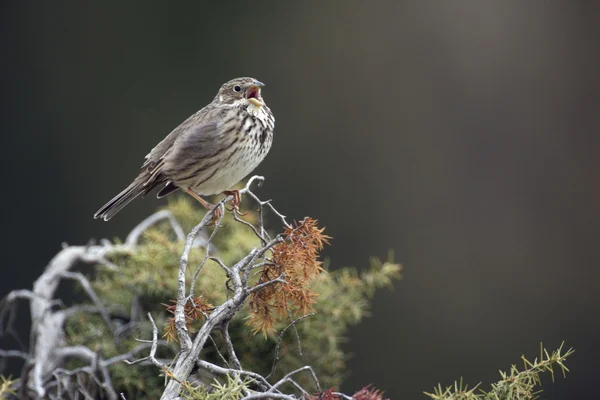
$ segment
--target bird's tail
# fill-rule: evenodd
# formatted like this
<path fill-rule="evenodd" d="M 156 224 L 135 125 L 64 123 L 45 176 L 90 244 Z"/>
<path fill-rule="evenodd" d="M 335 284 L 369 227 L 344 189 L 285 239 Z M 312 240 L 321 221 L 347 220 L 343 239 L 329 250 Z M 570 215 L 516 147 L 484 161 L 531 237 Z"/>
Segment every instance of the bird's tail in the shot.
<path fill-rule="evenodd" d="M 136 179 L 134 182 L 99 209 L 94 215 L 95 220 L 99 218 L 107 221 L 133 200 L 143 193 L 146 189 L 141 182 Z"/>
<path fill-rule="evenodd" d="M 160 184 L 166 181 L 159 176 L 148 183 L 147 177 L 142 174 L 137 178 L 125 189 L 108 202 L 94 214 L 95 220 L 99 218 L 108 221 L 123 208 L 140 195 L 144 196 Z"/>

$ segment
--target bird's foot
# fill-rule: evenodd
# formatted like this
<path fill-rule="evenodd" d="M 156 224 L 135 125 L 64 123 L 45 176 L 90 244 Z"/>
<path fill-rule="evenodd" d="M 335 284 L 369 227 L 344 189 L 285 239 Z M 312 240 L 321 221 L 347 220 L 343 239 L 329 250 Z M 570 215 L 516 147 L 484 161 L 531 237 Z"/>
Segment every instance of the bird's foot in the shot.
<path fill-rule="evenodd" d="M 233 197 L 231 201 L 229 203 L 232 207 L 231 211 L 237 212 L 238 214 L 243 216 L 247 214 L 245 213 L 241 213 L 239 209 L 239 205 L 241 204 L 241 195 L 239 190 L 228 190 L 223 192 L 223 193 L 226 197 L 231 196 Z"/>
<path fill-rule="evenodd" d="M 217 225 L 223 216 L 223 212 L 221 207 L 219 206 L 214 210 L 213 215 L 210 226 L 211 225 Z"/>
<path fill-rule="evenodd" d="M 192 190 L 188 188 L 186 192 L 199 202 L 200 202 L 202 206 L 209 210 L 209 211 L 213 209 L 214 205 L 211 204 L 205 200 Z M 210 225 L 216 225 L 223 215 L 222 207 L 218 207 L 214 210 Z"/>

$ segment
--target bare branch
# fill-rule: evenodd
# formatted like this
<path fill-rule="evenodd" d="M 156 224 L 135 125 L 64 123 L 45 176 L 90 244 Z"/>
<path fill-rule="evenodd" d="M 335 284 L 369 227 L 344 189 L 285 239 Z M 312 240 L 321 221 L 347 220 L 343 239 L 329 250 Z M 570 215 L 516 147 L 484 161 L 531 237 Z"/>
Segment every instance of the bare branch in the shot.
<path fill-rule="evenodd" d="M 55 354 L 60 359 L 72 357 L 76 357 L 86 361 L 92 361 L 97 356 L 96 353 L 87 347 L 83 346 L 69 346 L 67 347 L 63 347 L 57 350 Z"/>
<path fill-rule="evenodd" d="M 78 389 L 85 391 L 84 386 L 80 380 L 80 374 L 84 373 L 90 376 L 96 382 L 97 386 L 103 390 L 111 400 L 117 400 L 117 395 L 114 388 L 106 365 L 101 358 L 98 353 L 95 353 L 85 346 L 74 346 L 72 347 L 66 347 L 59 350 L 59 354 L 61 358 L 76 357 L 89 362 L 92 365 L 71 370 L 67 370 L 60 368 L 55 369 L 52 373 L 56 380 L 57 384 L 60 384 L 60 375 L 72 376 L 76 376 L 78 381 Z M 103 378 L 102 382 L 94 373 L 99 370 Z"/>
<path fill-rule="evenodd" d="M 287 228 L 291 228 L 291 226 L 286 220 L 286 216 L 285 216 L 277 211 L 271 203 L 271 200 L 263 201 L 260 200 L 254 193 L 249 190 L 247 192 L 248 196 L 249 195 L 259 204 L 261 208 L 264 206 L 268 206 L 273 213 L 281 220 L 283 225 Z"/>
<path fill-rule="evenodd" d="M 112 383 L 111 377 L 107 367 L 99 363 L 98 368 L 102 375 L 103 381 L 101 386 L 105 391 L 110 399 L 113 400 L 117 400 L 117 394 Z"/>
<path fill-rule="evenodd" d="M 99 310 L 96 306 L 84 305 L 75 305 L 60 311 L 64 316 L 66 318 L 70 317 L 75 314 L 79 312 L 93 313 L 98 312 L 99 312 Z"/>
<path fill-rule="evenodd" d="M 63 271 L 57 275 L 64 278 L 76 280 L 78 281 L 89 297 L 96 306 L 97 309 L 109 329 L 114 333 L 114 325 L 110 319 L 108 312 L 104 307 L 92 287 L 89 281 L 82 273 L 76 272 Z"/>
<path fill-rule="evenodd" d="M 233 375 L 238 374 L 242 376 L 248 376 L 253 378 L 258 382 L 256 382 L 262 390 L 268 390 L 271 386 L 265 378 L 259 374 L 253 372 L 242 370 L 237 370 L 229 368 L 224 368 L 208 362 L 203 360 L 198 360 L 197 363 L 198 367 L 203 368 L 213 373 L 221 375 Z"/>
<path fill-rule="evenodd" d="M 193 366 L 198 359 L 200 352 L 213 329 L 229 321 L 243 305 L 252 290 L 258 290 L 267 285 L 258 285 L 249 290 L 247 284 L 251 268 L 247 268 L 254 264 L 257 259 L 263 256 L 270 248 L 283 240 L 280 236 L 264 244 L 262 248 L 253 250 L 245 257 L 233 266 L 229 276 L 233 285 L 233 296 L 220 306 L 216 307 L 210 315 L 206 317 L 203 325 L 192 342 L 188 332 L 184 312 L 187 299 L 185 287 L 185 273 L 187 268 L 192 241 L 199 231 L 205 228 L 209 217 L 217 207 L 223 207 L 225 201 L 230 201 L 234 196 L 228 196 L 216 205 L 189 234 L 180 261 L 177 302 L 175 312 L 175 324 L 180 341 L 181 349 L 172 372 L 172 376 L 160 399 L 169 400 L 179 395 L 182 383 L 189 375 Z M 253 177 L 248 182 L 245 188 L 240 190 L 240 194 L 251 193 L 249 188 L 255 180 L 263 181 L 263 177 Z M 268 284 L 280 282 L 285 283 L 281 276 Z M 239 273 L 244 270 L 244 279 L 240 278 Z M 262 208 L 263 204 L 258 200 Z"/>
<path fill-rule="evenodd" d="M 3 302 L 10 303 L 17 299 L 21 299 L 32 300 L 38 297 L 39 296 L 35 293 L 29 290 L 23 289 L 19 289 L 21 290 L 14 290 L 9 293 L 8 294 L 4 299 Z"/>
<path fill-rule="evenodd" d="M 228 277 L 232 274 L 232 273 L 231 269 L 224 264 L 221 260 L 215 257 L 210 257 L 209 260 L 216 262 L 225 272 Z"/>
<path fill-rule="evenodd" d="M 9 358 L 9 357 L 16 358 L 22 358 L 23 360 L 27 360 L 29 359 L 29 355 L 25 352 L 17 350 L 6 350 L 0 349 L 0 357 Z"/>
<path fill-rule="evenodd" d="M 276 343 L 274 360 L 271 371 L 267 377 L 266 375 L 266 379 L 269 379 L 274 373 L 276 369 L 278 363 L 280 359 L 279 356 L 280 345 L 283 337 L 286 331 L 291 327 L 295 327 L 295 324 L 315 314 L 314 312 L 300 317 L 294 320 L 283 329 L 280 333 L 278 339 Z M 299 338 L 297 337 L 298 341 L 299 344 Z M 301 350 L 299 354 L 302 354 Z M 297 331 L 296 334 L 297 335 Z"/>
<path fill-rule="evenodd" d="M 285 294 L 284 293 L 285 304 L 285 308 L 287 313 L 290 320 L 290 324 L 292 327 L 295 334 L 298 348 L 298 351 L 299 355 L 303 355 L 302 352 L 302 348 L 299 334 L 295 323 L 289 308 Z M 313 315 L 316 313 L 312 312 L 314 313 L 310 313 L 307 315 Z M 299 317 L 302 318 L 304 317 Z"/>
<path fill-rule="evenodd" d="M 244 264 L 241 268 L 244 272 L 243 277 L 243 284 L 247 285 L 251 271 L 254 269 L 254 264 L 258 258 L 264 257 L 264 254 L 277 244 L 282 242 L 283 238 L 278 235 L 278 236 L 273 239 L 265 245 L 259 250 L 250 253 L 251 257 Z"/>
<path fill-rule="evenodd" d="M 269 250 L 274 246 L 279 243 L 283 242 L 284 239 L 280 236 L 277 236 L 277 237 L 273 239 L 265 245 L 255 254 L 252 260 L 252 264 L 257 259 L 261 257 Z"/>
<path fill-rule="evenodd" d="M 319 382 L 313 369 L 309 366 L 304 366 L 293 371 L 287 374 L 270 388 L 267 392 L 268 393 L 275 391 L 279 387 L 284 384 L 290 382 L 291 377 L 301 372 L 305 371 L 309 371 L 316 385 L 318 392 L 322 392 Z"/>
<path fill-rule="evenodd" d="M 238 370 L 242 370 L 240 362 L 237 356 L 229 334 L 229 323 L 227 320 L 223 325 L 221 331 L 223 335 L 227 347 L 229 358 L 232 363 L 234 368 Z"/>
<path fill-rule="evenodd" d="M 215 235 L 219 228 L 224 216 L 223 205 L 218 205 L 221 209 L 221 213 L 213 231 L 209 237 L 205 247 L 205 254 L 200 264 L 196 270 L 192 278 L 190 285 L 189 297 L 194 298 L 194 293 L 195 283 L 198 276 L 201 270 L 209 257 L 210 253 L 210 245 Z"/>
<path fill-rule="evenodd" d="M 221 352 L 217 344 L 212 335 L 209 335 L 208 337 L 213 345 L 213 346 L 219 357 L 223 362 L 225 365 L 229 366 L 229 364 L 228 362 Z"/>
<path fill-rule="evenodd" d="M 295 381 L 293 379 L 289 378 L 288 380 L 290 384 L 296 388 L 301 392 L 307 397 L 309 396 L 309 393 L 300 385 Z"/>
<path fill-rule="evenodd" d="M 150 343 L 143 343 L 137 346 L 129 352 L 115 356 L 109 359 L 104 360 L 101 364 L 104 366 L 109 366 L 115 364 L 119 362 L 126 362 L 135 356 L 139 352 L 145 350 L 149 348 L 154 344 L 151 340 Z M 167 345 L 167 342 L 163 340 L 158 340 L 156 343 L 159 345 Z"/>
<path fill-rule="evenodd" d="M 152 365 L 166 373 L 168 381 L 160 399 L 170 400 L 179 399 L 180 393 L 195 365 L 216 375 L 229 375 L 240 383 L 244 377 L 253 380 L 252 388 L 243 389 L 244 399 L 273 399 L 296 400 L 298 395 L 307 399 L 310 393 L 295 381 L 294 376 L 304 371 L 309 371 L 319 393 L 321 389 L 315 373 L 310 366 L 299 368 L 287 374 L 274 384 L 268 382 L 280 360 L 280 348 L 285 333 L 291 328 L 295 329 L 300 354 L 301 350 L 296 324 L 315 313 L 293 319 L 289 311 L 290 323 L 281 331 L 277 340 L 271 373 L 266 377 L 243 369 L 229 331 L 229 322 L 244 305 L 251 294 L 276 283 L 287 284 L 284 274 L 274 279 L 251 286 L 248 282 L 253 270 L 273 265 L 266 255 L 275 246 L 285 240 L 280 236 L 271 239 L 264 226 L 263 218 L 266 208 L 277 217 L 286 228 L 291 228 L 284 215 L 278 212 L 270 201 L 261 201 L 250 189 L 254 183 L 262 184 L 264 177 L 253 176 L 239 193 L 249 195 L 258 205 L 258 224 L 243 220 L 237 209 L 233 210 L 233 219 L 252 231 L 260 241 L 259 245 L 230 268 L 210 251 L 224 216 L 226 203 L 234 198 L 230 195 L 220 200 L 186 236 L 171 212 L 164 210 L 150 216 L 137 225 L 126 238 L 124 245 L 115 245 L 106 240 L 85 246 L 66 246 L 51 261 L 45 271 L 36 281 L 32 290 L 13 291 L 0 304 L 0 335 L 11 331 L 16 313 L 17 300 L 23 299 L 29 301 L 32 324 L 31 348 L 29 352 L 17 350 L 0 350 L 0 358 L 22 358 L 32 365 L 24 372 L 22 393 L 38 398 L 60 399 L 65 398 L 92 399 L 100 397 L 125 400 L 124 394 L 115 391 L 108 368 L 118 363 Z M 64 329 L 65 319 L 80 311 L 99 313 L 117 341 L 135 327 L 141 312 L 141 306 L 136 297 L 132 300 L 130 314 L 125 314 L 126 323 L 116 328 L 108 308 L 104 306 L 84 274 L 71 270 L 80 263 L 102 265 L 117 271 L 119 267 L 108 259 L 108 255 L 118 252 L 132 253 L 139 244 L 144 232 L 161 221 L 169 222 L 178 240 L 184 241 L 184 248 L 180 257 L 177 284 L 177 298 L 174 314 L 175 326 L 179 343 L 178 353 L 172 358 L 156 359 L 157 346 L 168 346 L 164 340 L 159 340 L 158 328 L 151 314 L 147 314 L 152 326 L 152 340 L 139 340 L 140 344 L 127 352 L 104 360 L 99 352 L 84 346 L 65 346 L 66 340 Z M 191 336 L 188 330 L 185 310 L 188 300 L 193 299 L 196 281 L 207 260 L 215 261 L 228 277 L 228 298 L 206 315 L 198 332 Z M 54 298 L 57 287 L 65 279 L 77 280 L 94 305 L 77 305 L 66 308 L 59 299 Z M 191 250 L 198 247 L 197 240 L 201 236 L 205 253 L 195 271 L 190 282 L 186 282 Z M 227 367 L 222 367 L 199 359 L 207 340 L 211 340 L 217 352 Z M 211 336 L 215 330 L 220 330 L 227 350 L 227 361 Z M 88 364 L 71 370 L 63 369 L 67 358 L 78 358 Z M 217 211 L 221 211 L 216 225 L 209 236 L 205 231 Z M 285 393 L 280 389 L 286 384 L 294 391 L 295 395 Z M 148 356 L 137 358 L 149 349 Z M 352 398 L 335 393 L 347 400 Z"/>
<path fill-rule="evenodd" d="M 298 400 L 295 396 L 278 393 L 274 393 L 267 392 L 263 393 L 257 393 L 247 396 L 243 397 L 242 400 L 268 399 L 273 399 L 294 400 Z"/>
<path fill-rule="evenodd" d="M 186 290 L 186 278 L 185 276 L 189 259 L 189 254 L 192 248 L 195 239 L 202 229 L 206 227 L 211 220 L 215 209 L 223 205 L 219 204 L 204 216 L 200 223 L 193 228 L 188 235 L 186 241 L 179 265 L 177 302 L 174 316 L 177 333 L 182 352 L 188 352 L 192 345 L 192 342 L 188 332 L 185 317 L 185 305 L 187 301 Z"/>
<path fill-rule="evenodd" d="M 264 261 L 251 266 L 250 269 L 254 270 L 265 266 L 271 266 L 276 265 L 272 262 L 270 261 Z"/>
<path fill-rule="evenodd" d="M 278 283 L 287 284 L 287 283 L 284 279 L 284 274 L 281 274 L 279 277 L 269 281 L 259 284 L 256 285 L 249 289 L 248 288 L 248 293 L 252 293 L 262 289 L 265 287 Z"/>
<path fill-rule="evenodd" d="M 152 226 L 165 219 L 169 221 L 176 235 L 178 240 L 182 241 L 185 237 L 183 230 L 172 214 L 169 210 L 162 210 L 151 215 L 138 224 L 130 233 L 126 238 L 125 245 L 129 247 L 136 247 L 141 236 L 146 231 Z"/>
<path fill-rule="evenodd" d="M 158 344 L 158 329 L 152 316 L 149 312 L 147 315 L 153 326 L 152 337 L 151 348 L 149 356 L 139 359 L 134 361 L 124 360 L 125 363 L 132 365 L 140 363 L 146 361 L 150 361 L 152 364 L 161 369 L 166 369 L 167 367 L 162 363 L 155 358 L 155 356 Z"/>
<path fill-rule="evenodd" d="M 234 209 L 233 212 L 233 217 L 235 221 L 240 223 L 250 228 L 254 233 L 261 241 L 261 242 L 264 246 L 267 242 L 269 240 L 262 235 L 261 235 L 255 226 L 248 222 L 242 219 L 237 215 L 239 214 L 238 210 Z"/>
<path fill-rule="evenodd" d="M 353 400 L 353 397 L 352 397 L 340 392 L 333 392 L 332 394 L 340 397 L 345 400 Z"/>
<path fill-rule="evenodd" d="M 83 395 L 86 400 L 95 400 L 93 396 L 85 389 L 85 383 L 81 381 L 81 376 L 79 373 L 76 377 L 78 385 L 77 386 L 77 390 Z M 101 384 L 97 378 L 92 374 L 89 375 L 96 381 L 96 383 L 100 386 Z"/>

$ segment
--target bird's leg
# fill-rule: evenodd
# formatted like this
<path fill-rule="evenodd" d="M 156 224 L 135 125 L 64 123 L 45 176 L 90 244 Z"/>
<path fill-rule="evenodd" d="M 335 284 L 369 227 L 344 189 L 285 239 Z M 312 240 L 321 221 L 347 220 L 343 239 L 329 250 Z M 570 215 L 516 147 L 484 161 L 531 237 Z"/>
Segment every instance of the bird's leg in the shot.
<path fill-rule="evenodd" d="M 232 211 L 236 211 L 237 212 L 241 215 L 246 215 L 245 213 L 241 213 L 239 210 L 239 206 L 241 203 L 241 195 L 239 190 L 227 190 L 223 192 L 223 195 L 228 196 L 232 196 L 233 198 L 229 203 L 232 207 Z"/>
<path fill-rule="evenodd" d="M 184 191 L 190 195 L 199 202 L 200 202 L 203 207 L 210 211 L 214 206 L 205 200 L 200 196 L 192 190 L 189 188 Z M 221 207 L 217 207 L 215 210 L 212 221 L 212 224 L 215 225 L 222 216 L 222 212 Z"/>

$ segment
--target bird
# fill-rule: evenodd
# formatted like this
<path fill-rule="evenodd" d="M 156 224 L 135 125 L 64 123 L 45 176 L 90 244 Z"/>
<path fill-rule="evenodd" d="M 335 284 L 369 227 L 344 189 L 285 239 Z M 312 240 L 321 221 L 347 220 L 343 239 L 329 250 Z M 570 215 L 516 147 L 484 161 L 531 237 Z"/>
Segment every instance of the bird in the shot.
<path fill-rule="evenodd" d="M 213 206 L 201 197 L 214 195 L 222 193 L 233 198 L 231 202 L 236 210 L 241 198 L 238 190 L 229 190 L 256 168 L 264 159 L 272 146 L 275 121 L 273 114 L 262 97 L 261 90 L 265 85 L 256 79 L 247 76 L 230 80 L 222 85 L 212 102 L 189 117 L 173 130 L 147 154 L 138 175 L 131 184 L 104 205 L 94 214 L 94 218 L 107 221 L 137 197 L 146 195 L 156 188 L 160 187 L 156 197 L 161 198 L 179 190 L 189 194 L 209 210 Z"/>

